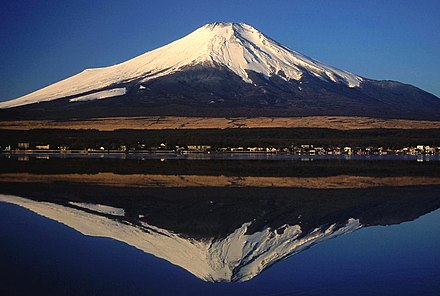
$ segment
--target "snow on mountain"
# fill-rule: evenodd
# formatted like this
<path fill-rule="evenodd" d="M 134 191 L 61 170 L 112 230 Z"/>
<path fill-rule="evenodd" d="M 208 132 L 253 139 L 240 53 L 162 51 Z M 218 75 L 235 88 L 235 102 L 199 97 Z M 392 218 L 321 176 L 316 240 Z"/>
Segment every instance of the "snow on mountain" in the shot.
<path fill-rule="evenodd" d="M 268 77 L 276 75 L 286 80 L 299 80 L 305 72 L 309 73 L 325 81 L 345 84 L 350 87 L 358 87 L 363 79 L 357 75 L 328 66 L 290 49 L 269 38 L 251 26 L 241 23 L 212 23 L 204 26 L 184 37 L 169 44 L 141 55 L 125 62 L 108 67 L 83 70 L 83 72 L 14 100 L 0 103 L 0 108 L 7 108 L 39 102 L 48 101 L 69 96 L 80 95 L 84 93 L 96 90 L 97 92 L 115 85 L 137 80 L 143 82 L 174 73 L 195 65 L 216 66 L 222 66 L 226 67 L 242 78 L 246 83 L 252 83 L 247 71 L 254 71 Z"/>
<path fill-rule="evenodd" d="M 73 99 L 70 99 L 69 102 L 75 102 L 86 101 L 104 99 L 122 95 L 126 94 L 126 88 L 117 88 L 109 90 L 101 91 L 94 93 L 82 96 L 77 97 Z"/>
<path fill-rule="evenodd" d="M 336 224 L 329 225 L 314 229 L 312 232 L 302 235 L 301 226 L 297 225 L 284 225 L 277 229 L 266 228 L 259 232 L 247 235 L 247 231 L 253 222 L 247 222 L 223 239 L 215 239 L 195 240 L 142 222 L 138 225 L 122 220 L 111 219 L 104 215 L 102 211 L 103 205 L 95 205 L 87 204 L 87 211 L 47 202 L 39 202 L 15 196 L 0 194 L 0 201 L 15 204 L 28 209 L 38 214 L 69 226 L 86 235 L 110 238 L 124 242 L 145 252 L 166 260 L 185 269 L 199 278 L 210 282 L 233 281 L 248 281 L 260 273 L 266 268 L 280 260 L 298 253 L 320 242 L 357 230 L 362 226 L 358 219 L 349 219 L 345 225 L 341 227 Z M 95 213 L 89 213 L 96 209 Z M 73 205 L 84 205 L 74 203 Z"/>

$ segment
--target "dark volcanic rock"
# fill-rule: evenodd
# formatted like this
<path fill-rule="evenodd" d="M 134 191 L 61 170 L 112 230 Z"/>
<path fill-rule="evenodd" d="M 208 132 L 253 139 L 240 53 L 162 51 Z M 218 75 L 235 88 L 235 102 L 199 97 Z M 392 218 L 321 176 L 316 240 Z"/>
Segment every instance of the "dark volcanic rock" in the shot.
<path fill-rule="evenodd" d="M 303 75 L 301 80 L 285 80 L 278 76 L 267 78 L 257 72 L 248 72 L 254 84 L 244 82 L 239 76 L 222 66 L 212 67 L 199 65 L 143 83 L 136 81 L 120 85 L 113 85 L 107 89 L 118 87 L 127 87 L 126 95 L 106 99 L 78 102 L 68 102 L 79 95 L 56 100 L 26 105 L 8 109 L 0 109 L 0 116 L 3 120 L 12 119 L 63 119 L 123 116 L 146 116 L 150 115 L 226 117 L 246 116 L 251 117 L 263 116 L 286 117 L 323 115 L 336 116 L 366 116 L 384 118 L 440 119 L 440 99 L 416 87 L 392 81 L 380 81 L 365 79 L 359 88 L 350 88 L 343 84 L 331 83 L 322 80 L 312 75 Z"/>

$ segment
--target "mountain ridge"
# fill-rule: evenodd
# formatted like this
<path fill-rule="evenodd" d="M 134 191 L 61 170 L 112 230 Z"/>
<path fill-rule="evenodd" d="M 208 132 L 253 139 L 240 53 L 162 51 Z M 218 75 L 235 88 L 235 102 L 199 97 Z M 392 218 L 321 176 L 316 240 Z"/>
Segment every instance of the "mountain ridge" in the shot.
<path fill-rule="evenodd" d="M 70 119 L 86 113 L 88 117 L 158 115 L 205 116 L 285 116 L 344 115 L 381 117 L 439 119 L 440 99 L 416 87 L 388 80 L 383 81 L 368 79 L 324 64 L 286 47 L 266 36 L 251 26 L 241 23 L 212 23 L 204 26 L 176 41 L 119 64 L 103 68 L 87 69 L 76 75 L 14 100 L 0 103 L 0 116 L 7 118 L 53 117 L 54 113 L 65 112 Z"/>

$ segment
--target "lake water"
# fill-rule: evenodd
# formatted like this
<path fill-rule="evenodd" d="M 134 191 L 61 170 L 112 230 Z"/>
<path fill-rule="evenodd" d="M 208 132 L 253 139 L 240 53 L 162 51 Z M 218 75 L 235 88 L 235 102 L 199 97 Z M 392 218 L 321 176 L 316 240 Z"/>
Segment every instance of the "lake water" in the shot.
<path fill-rule="evenodd" d="M 149 160 L 154 159 L 161 159 L 203 160 L 396 160 L 417 161 L 421 162 L 426 161 L 440 161 L 440 155 L 418 154 L 420 155 L 400 155 L 388 154 L 380 155 L 376 154 L 368 155 L 350 155 L 346 154 L 334 155 L 305 155 L 287 154 L 265 153 L 190 153 L 186 154 L 164 153 L 94 153 L 84 154 L 46 153 L 20 154 L 6 154 L 0 155 L 1 158 L 9 158 L 25 160 L 32 158 L 94 158 L 127 159 Z"/>
<path fill-rule="evenodd" d="M 279 159 L 235 160 L 142 159 L 74 158 L 31 158 L 26 161 L 12 158 L 0 160 L 0 254 L 1 264 L 0 295 L 326 295 L 440 295 L 440 171 L 437 162 L 428 161 L 315 159 L 311 162 Z"/>

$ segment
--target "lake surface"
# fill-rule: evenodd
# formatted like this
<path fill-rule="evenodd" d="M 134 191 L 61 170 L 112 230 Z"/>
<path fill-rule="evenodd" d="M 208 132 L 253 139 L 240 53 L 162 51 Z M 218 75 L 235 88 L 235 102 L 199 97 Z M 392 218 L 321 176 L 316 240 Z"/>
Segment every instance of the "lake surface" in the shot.
<path fill-rule="evenodd" d="M 32 157 L 24 161 L 14 157 L 0 159 L 0 223 L 1 295 L 305 295 L 440 295 L 440 170 L 436 161 L 370 160 L 318 159 L 312 161 L 267 159 L 170 159 L 54 158 L 44 159 Z"/>
<path fill-rule="evenodd" d="M 417 161 L 421 162 L 426 161 L 440 161 L 440 155 L 421 154 L 417 155 L 401 155 L 387 154 L 381 155 L 377 154 L 367 155 L 351 155 L 347 154 L 333 155 L 307 155 L 287 154 L 265 153 L 248 153 L 244 152 L 238 153 L 190 153 L 186 154 L 166 153 L 95 153 L 86 154 L 76 153 L 58 153 L 6 154 L 0 155 L 1 158 L 8 158 L 19 159 L 25 161 L 31 158 L 60 158 L 64 159 L 69 158 L 99 158 L 122 159 L 127 159 L 150 160 L 154 159 L 171 160 L 175 159 L 188 160 L 303 160 L 307 161 L 314 160 L 396 160 Z"/>

